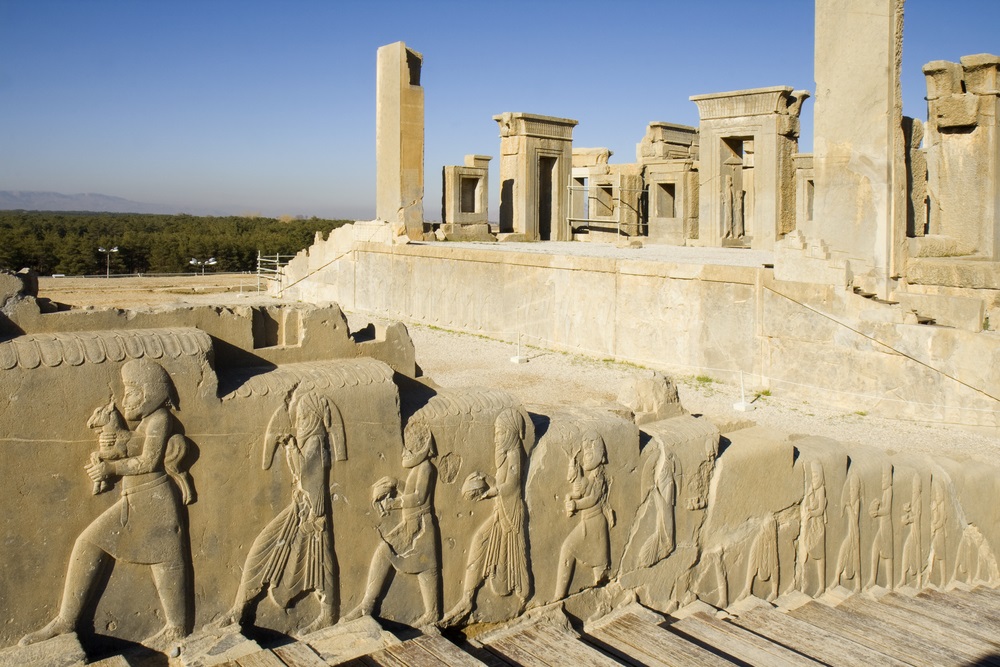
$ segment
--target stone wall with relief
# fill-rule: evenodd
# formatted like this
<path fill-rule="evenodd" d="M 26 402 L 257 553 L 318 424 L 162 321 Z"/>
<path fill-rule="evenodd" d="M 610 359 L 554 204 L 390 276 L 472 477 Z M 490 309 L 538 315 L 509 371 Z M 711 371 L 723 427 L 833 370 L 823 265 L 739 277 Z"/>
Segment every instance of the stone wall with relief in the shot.
<path fill-rule="evenodd" d="M 19 642 L 35 646 L 75 631 L 87 651 L 131 641 L 181 656 L 195 637 L 224 632 L 304 634 L 363 616 L 376 616 L 416 627 L 504 623 L 533 608 L 559 604 L 578 619 L 593 619 L 634 600 L 664 612 L 697 600 L 722 608 L 750 595 L 772 599 L 795 589 L 814 597 L 832 588 L 943 586 L 953 581 L 999 581 L 1000 513 L 996 504 L 1000 475 L 995 467 L 931 457 L 892 455 L 868 446 L 745 426 L 736 430 L 684 412 L 669 378 L 641 371 L 613 405 L 528 411 L 512 394 L 489 388 L 445 388 L 403 371 L 416 365 L 405 351 L 405 328 L 379 337 L 372 348 L 344 328 L 338 354 L 323 346 L 301 348 L 288 363 L 276 363 L 191 323 L 206 314 L 180 311 L 156 315 L 177 321 L 177 327 L 128 328 L 128 316 L 97 315 L 118 323 L 117 328 L 60 331 L 44 313 L 34 316 L 50 326 L 42 333 L 25 330 L 26 319 L 9 320 L 22 331 L 0 338 L 1 556 L 5 565 L 0 601 L 4 616 L 0 640 L 8 660 Z M 31 290 L 3 300 L 31 307 Z M 278 308 L 270 315 L 279 322 L 289 314 Z M 243 353 L 217 354 L 227 344 Z"/>

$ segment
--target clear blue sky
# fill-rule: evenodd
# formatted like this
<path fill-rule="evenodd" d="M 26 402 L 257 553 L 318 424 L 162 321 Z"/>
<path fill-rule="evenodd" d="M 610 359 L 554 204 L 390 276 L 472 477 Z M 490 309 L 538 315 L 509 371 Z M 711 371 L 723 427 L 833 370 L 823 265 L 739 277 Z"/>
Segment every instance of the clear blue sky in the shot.
<path fill-rule="evenodd" d="M 612 148 L 615 162 L 632 162 L 648 121 L 698 124 L 697 110 L 689 95 L 774 85 L 813 89 L 813 3 L 809 0 L 596 1 L 330 0 L 0 0 L 0 190 L 48 190 L 66 193 L 94 192 L 173 206 L 182 211 L 208 207 L 233 212 L 367 218 L 374 216 L 375 57 L 379 45 L 401 40 L 424 55 L 422 82 L 425 89 L 425 219 L 440 220 L 441 166 L 461 163 L 466 153 L 498 156 L 499 137 L 492 115 L 509 110 L 576 118 L 575 146 Z M 925 83 L 919 68 L 927 61 L 983 52 L 1000 53 L 1000 0 L 907 0 L 904 40 L 903 87 L 905 114 L 925 117 Z M 804 106 L 802 151 L 812 150 L 812 100 Z M 497 205 L 498 159 L 491 163 L 491 209 Z"/>

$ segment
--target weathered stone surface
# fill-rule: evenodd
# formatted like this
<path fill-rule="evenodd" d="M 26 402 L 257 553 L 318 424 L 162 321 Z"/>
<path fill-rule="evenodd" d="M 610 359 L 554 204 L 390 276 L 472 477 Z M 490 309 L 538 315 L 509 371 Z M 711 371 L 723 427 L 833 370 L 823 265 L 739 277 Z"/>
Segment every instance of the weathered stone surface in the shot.
<path fill-rule="evenodd" d="M 0 664 L 4 667 L 67 667 L 71 665 L 81 664 L 86 660 L 86 656 L 77 638 L 75 633 L 68 633 L 34 644 L 26 646 L 11 646 L 0 651 Z"/>
<path fill-rule="evenodd" d="M 377 61 L 376 145 L 377 180 L 376 187 L 376 215 L 380 220 L 398 225 L 410 239 L 420 240 L 423 233 L 424 147 L 424 97 L 420 79 L 423 56 L 408 47 L 402 41 L 379 47 Z"/>
<path fill-rule="evenodd" d="M 533 114 L 505 112 L 492 118 L 498 123 L 501 137 L 500 180 L 500 233 L 523 233 L 528 240 L 569 240 L 570 230 L 566 220 L 569 209 L 569 199 L 565 184 L 569 181 L 572 165 L 572 131 L 578 121 Z"/>

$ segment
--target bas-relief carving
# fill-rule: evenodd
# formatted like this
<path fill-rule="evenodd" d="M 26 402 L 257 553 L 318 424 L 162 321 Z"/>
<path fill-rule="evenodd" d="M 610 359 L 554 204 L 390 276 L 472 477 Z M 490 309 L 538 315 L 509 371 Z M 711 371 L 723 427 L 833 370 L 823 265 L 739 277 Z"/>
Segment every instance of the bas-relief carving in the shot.
<path fill-rule="evenodd" d="M 778 547 L 778 523 L 776 517 L 772 516 L 762 522 L 754 538 L 750 548 L 744 588 L 739 598 L 743 598 L 753 594 L 755 582 L 766 582 L 768 586 L 768 591 L 765 597 L 768 601 L 774 600 L 779 595 L 780 573 Z"/>
<path fill-rule="evenodd" d="M 489 517 L 476 531 L 471 541 L 460 601 L 442 619 L 443 625 L 453 625 L 461 622 L 473 612 L 476 593 L 488 580 L 493 593 L 502 597 L 514 595 L 518 602 L 518 613 L 525 608 L 531 589 L 531 584 L 526 547 L 527 515 L 523 492 L 523 480 L 526 453 L 525 449 L 526 427 L 524 416 L 514 408 L 504 408 L 496 418 L 494 429 L 495 443 L 495 478 L 478 471 L 469 474 L 463 486 L 463 496 L 472 501 L 492 501 L 493 510 Z"/>
<path fill-rule="evenodd" d="M 861 479 L 853 470 L 848 477 L 842 493 L 842 515 L 846 522 L 846 532 L 838 553 L 836 568 L 835 579 L 837 585 L 843 586 L 845 581 L 851 582 L 853 590 L 860 591 L 861 583 L 861 546 L 860 537 L 861 495 Z"/>
<path fill-rule="evenodd" d="M 436 471 L 432 460 L 436 455 L 432 433 L 426 425 L 418 422 L 410 422 L 404 432 L 404 447 L 402 455 L 402 466 L 409 471 L 401 491 L 395 479 L 382 478 L 372 486 L 372 503 L 382 517 L 399 512 L 399 522 L 386 531 L 378 530 L 381 540 L 371 561 L 363 602 L 343 619 L 349 621 L 372 613 L 391 571 L 401 574 L 415 575 L 418 579 L 423 605 L 423 614 L 412 624 L 419 627 L 435 622 L 439 619 L 440 573 L 439 536 L 433 503 Z"/>
<path fill-rule="evenodd" d="M 814 594 L 818 596 L 826 591 L 826 546 L 827 502 L 826 487 L 822 464 L 818 461 L 812 461 L 806 472 L 804 496 L 800 508 L 800 535 L 798 545 L 796 573 L 796 581 L 798 589 L 810 595 L 809 579 L 816 579 L 817 588 Z M 814 578 L 809 575 L 810 563 L 815 571 Z"/>
<path fill-rule="evenodd" d="M 655 455 L 646 461 L 641 478 L 641 499 L 631 526 L 622 558 L 622 571 L 649 567 L 669 556 L 675 549 L 675 514 L 677 490 L 676 478 L 678 465 L 675 455 L 668 450 L 661 439 L 654 437 L 648 446 L 655 448 Z M 639 530 L 652 519 L 652 532 L 643 539 L 639 539 Z"/>
<path fill-rule="evenodd" d="M 884 580 L 887 588 L 892 588 L 894 584 L 894 562 L 892 513 L 893 491 L 893 466 L 885 464 L 882 471 L 880 496 L 872 500 L 868 509 L 869 515 L 875 524 L 875 534 L 872 545 L 869 577 L 866 587 L 870 588 L 877 584 L 880 568 L 884 563 L 886 576 Z"/>
<path fill-rule="evenodd" d="M 243 622 L 253 602 L 266 590 L 268 596 L 279 608 L 287 608 L 293 599 L 310 591 L 317 598 L 319 610 L 315 620 L 303 631 L 303 635 L 333 623 L 337 584 L 335 577 L 332 523 L 329 498 L 329 474 L 332 457 L 339 461 L 347 460 L 346 443 L 343 422 L 339 409 L 333 401 L 315 391 L 307 384 L 301 384 L 293 393 L 287 405 L 282 405 L 272 416 L 265 435 L 262 464 L 264 469 L 270 469 L 279 446 L 283 451 L 293 484 L 291 502 L 258 535 L 248 553 L 234 606 L 216 622 L 219 626 Z"/>
<path fill-rule="evenodd" d="M 925 573 L 925 582 L 931 585 L 942 586 L 946 583 L 947 553 L 947 509 L 945 484 L 937 475 L 931 477 L 930 534 L 930 544 Z"/>
<path fill-rule="evenodd" d="M 593 574 L 593 586 L 606 583 L 610 573 L 610 542 L 609 527 L 615 524 L 615 515 L 608 502 L 609 482 L 605 474 L 607 459 L 606 446 L 602 437 L 595 431 L 589 431 L 584 434 L 581 445 L 571 458 L 568 479 L 572 489 L 565 501 L 565 509 L 568 517 L 578 517 L 578 522 L 563 542 L 560 552 L 554 599 L 564 598 L 568 593 L 577 563 L 589 567 Z"/>
<path fill-rule="evenodd" d="M 922 504 L 922 484 L 919 474 L 914 473 L 912 477 L 911 500 L 903 505 L 901 519 L 902 531 L 905 535 L 902 547 L 899 586 L 920 585 L 922 570 L 921 542 Z"/>
<path fill-rule="evenodd" d="M 127 429 L 127 425 L 114 423 L 113 414 L 118 412 L 113 404 L 103 405 L 91 419 L 91 428 L 112 424 L 111 429 L 100 434 L 100 447 L 85 468 L 96 491 L 107 489 L 116 478 L 120 479 L 122 497 L 88 526 L 77 539 L 70 557 L 60 609 L 56 618 L 43 628 L 23 637 L 19 643 L 27 645 L 74 631 L 99 582 L 102 570 L 113 561 L 149 565 L 162 608 L 165 625 L 159 632 L 142 641 L 147 647 L 164 648 L 184 637 L 189 629 L 185 596 L 187 588 L 187 536 L 182 518 L 181 501 L 171 481 L 177 480 L 164 463 L 167 458 L 177 461 L 183 458 L 185 441 L 171 412 L 180 405 L 170 375 L 158 363 L 145 359 L 135 359 L 122 364 L 121 375 L 124 387 L 121 415 L 138 425 L 127 437 L 119 429 Z M 194 501 L 189 479 L 184 476 L 182 484 L 186 485 L 186 502 Z"/>
<path fill-rule="evenodd" d="M 971 584 L 983 582 L 994 582 L 1000 579 L 1000 566 L 993 550 L 978 527 L 972 524 L 967 524 L 961 535 L 956 553 L 956 561 L 953 579 Z"/>

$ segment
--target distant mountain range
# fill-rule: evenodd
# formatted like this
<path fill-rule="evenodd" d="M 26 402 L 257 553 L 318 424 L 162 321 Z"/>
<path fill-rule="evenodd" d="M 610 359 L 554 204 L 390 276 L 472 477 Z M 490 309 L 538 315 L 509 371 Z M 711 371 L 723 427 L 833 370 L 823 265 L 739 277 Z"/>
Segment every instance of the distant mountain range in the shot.
<path fill-rule="evenodd" d="M 183 212 L 194 215 L 230 215 L 223 211 L 194 208 L 179 210 L 178 206 L 137 202 L 118 197 L 95 193 L 67 194 L 43 191 L 0 191 L 0 210 L 65 211 L 113 212 L 122 213 L 175 214 Z"/>

